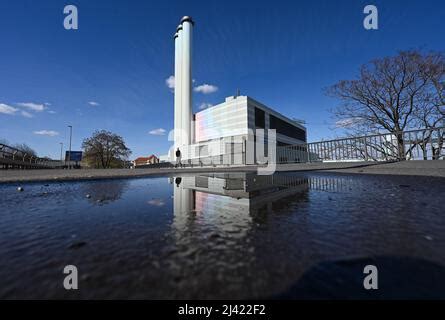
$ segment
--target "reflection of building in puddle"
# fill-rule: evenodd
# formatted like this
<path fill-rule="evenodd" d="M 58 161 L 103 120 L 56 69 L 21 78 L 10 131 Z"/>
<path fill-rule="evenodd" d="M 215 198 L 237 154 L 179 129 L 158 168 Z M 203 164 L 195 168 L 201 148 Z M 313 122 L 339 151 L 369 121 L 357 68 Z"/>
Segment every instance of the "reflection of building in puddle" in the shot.
<path fill-rule="evenodd" d="M 356 190 L 362 191 L 363 179 L 357 179 L 353 177 L 345 176 L 314 176 L 309 179 L 309 186 L 310 190 L 318 191 L 331 192 L 347 192 L 353 190 L 358 191 Z"/>
<path fill-rule="evenodd" d="M 260 176 L 248 173 L 228 173 L 226 174 L 211 174 L 177 177 L 173 179 L 174 187 L 174 221 L 173 228 L 180 232 L 189 228 L 193 221 L 199 221 L 201 226 L 223 232 L 232 232 L 239 235 L 245 234 L 248 230 L 254 216 L 259 212 L 269 212 L 273 210 L 273 206 L 285 198 L 308 190 L 308 178 L 282 174 L 267 176 Z"/>

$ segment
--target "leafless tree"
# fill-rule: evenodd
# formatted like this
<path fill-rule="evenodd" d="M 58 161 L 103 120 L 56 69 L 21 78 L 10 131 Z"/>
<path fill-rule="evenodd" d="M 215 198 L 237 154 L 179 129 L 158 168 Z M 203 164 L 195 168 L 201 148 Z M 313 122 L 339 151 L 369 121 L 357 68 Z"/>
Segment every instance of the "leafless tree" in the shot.
<path fill-rule="evenodd" d="M 126 146 L 122 137 L 109 131 L 102 130 L 100 131 L 95 131 L 92 137 L 83 140 L 82 147 L 84 150 L 84 157 L 90 164 L 96 167 L 107 168 L 114 166 L 118 163 L 126 160 L 131 153 L 130 149 Z"/>
<path fill-rule="evenodd" d="M 37 157 L 37 152 L 32 148 L 26 144 L 24 143 L 17 143 L 19 144 L 14 144 L 12 147 L 17 149 L 25 153 L 29 156 Z"/>
<path fill-rule="evenodd" d="M 393 137 L 398 160 L 405 160 L 407 153 L 405 149 L 403 131 L 409 129 L 420 127 L 422 113 L 428 113 L 428 117 L 435 117 L 433 123 L 438 124 L 443 118 L 443 114 L 429 111 L 435 108 L 441 110 L 439 106 L 443 100 L 444 55 L 439 53 L 432 53 L 424 54 L 418 51 L 402 51 L 396 56 L 377 59 L 361 67 L 359 76 L 353 80 L 343 80 L 327 89 L 327 94 L 338 99 L 342 102 L 333 112 L 339 126 L 341 126 L 361 135 L 372 133 L 390 133 Z"/>

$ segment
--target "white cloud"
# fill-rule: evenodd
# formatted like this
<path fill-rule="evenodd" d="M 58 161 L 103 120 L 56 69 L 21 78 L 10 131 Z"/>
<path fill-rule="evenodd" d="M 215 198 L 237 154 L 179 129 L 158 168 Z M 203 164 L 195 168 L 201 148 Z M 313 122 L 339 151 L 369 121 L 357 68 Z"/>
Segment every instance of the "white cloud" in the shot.
<path fill-rule="evenodd" d="M 37 135 L 43 135 L 52 137 L 55 136 L 59 135 L 60 134 L 56 131 L 50 130 L 41 130 L 39 131 L 34 131 L 33 133 Z"/>
<path fill-rule="evenodd" d="M 209 103 L 202 103 L 197 107 L 201 110 L 202 110 L 212 107 L 213 105 Z"/>
<path fill-rule="evenodd" d="M 162 128 L 159 128 L 149 131 L 149 134 L 154 135 L 165 135 L 166 131 L 166 130 Z"/>
<path fill-rule="evenodd" d="M 32 114 L 26 111 L 22 110 L 21 113 L 22 116 L 28 118 L 32 118 L 33 116 Z"/>
<path fill-rule="evenodd" d="M 213 85 L 206 84 L 202 84 L 194 88 L 195 93 L 196 92 L 199 92 L 205 94 L 209 94 L 217 91 L 218 89 L 218 87 Z"/>
<path fill-rule="evenodd" d="M 21 103 L 17 103 L 18 106 L 24 107 L 30 109 L 30 110 L 40 112 L 46 109 L 45 105 L 43 104 L 28 102 L 23 102 Z"/>
<path fill-rule="evenodd" d="M 57 113 L 56 112 L 52 110 L 51 110 L 49 111 L 48 112 L 48 113 L 53 114 Z"/>
<path fill-rule="evenodd" d="M 89 101 L 88 104 L 92 106 L 99 106 L 100 104 L 98 102 L 94 101 Z"/>
<path fill-rule="evenodd" d="M 172 75 L 170 76 L 165 80 L 166 84 L 169 89 L 174 89 L 175 85 L 175 77 Z"/>
<path fill-rule="evenodd" d="M 13 115 L 20 109 L 18 109 L 13 107 L 6 104 L 0 103 L 0 113 L 4 114 Z"/>
<path fill-rule="evenodd" d="M 51 106 L 51 103 L 47 102 L 45 102 L 44 105 L 49 106 Z"/>

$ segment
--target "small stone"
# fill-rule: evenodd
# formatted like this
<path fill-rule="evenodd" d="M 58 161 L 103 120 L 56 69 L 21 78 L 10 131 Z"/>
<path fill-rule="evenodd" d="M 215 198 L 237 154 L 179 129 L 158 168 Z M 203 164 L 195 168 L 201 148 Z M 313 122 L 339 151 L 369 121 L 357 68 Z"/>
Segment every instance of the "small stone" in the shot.
<path fill-rule="evenodd" d="M 91 196 L 92 195 L 88 194 L 87 193 L 86 198 L 91 198 Z"/>
<path fill-rule="evenodd" d="M 21 192 L 25 190 L 24 189 L 23 187 L 19 187 L 18 186 L 17 191 Z"/>
<path fill-rule="evenodd" d="M 434 239 L 432 237 L 427 235 L 428 236 L 424 236 L 425 239 L 429 241 L 432 241 Z"/>

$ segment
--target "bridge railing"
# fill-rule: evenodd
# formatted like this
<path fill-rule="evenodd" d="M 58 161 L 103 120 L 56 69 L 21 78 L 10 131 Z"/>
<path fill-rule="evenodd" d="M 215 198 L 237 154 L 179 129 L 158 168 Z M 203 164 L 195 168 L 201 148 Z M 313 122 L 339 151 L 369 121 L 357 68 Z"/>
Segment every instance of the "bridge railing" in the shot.
<path fill-rule="evenodd" d="M 386 133 L 343 138 L 282 147 L 277 147 L 277 163 L 314 162 L 368 161 L 390 161 L 413 160 L 443 160 L 445 156 L 445 127 L 435 127 L 433 128 L 428 128 L 404 131 L 393 133 Z"/>
<path fill-rule="evenodd" d="M 7 168 L 11 167 L 30 168 L 28 167 L 39 168 L 52 168 L 59 167 L 63 166 L 63 162 L 59 160 L 54 160 L 46 158 L 37 157 L 32 154 L 14 147 L 4 144 L 0 144 L 0 167 Z"/>

